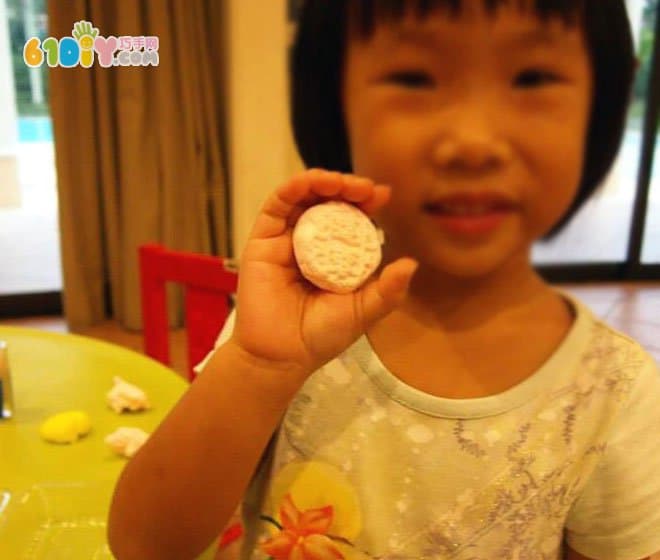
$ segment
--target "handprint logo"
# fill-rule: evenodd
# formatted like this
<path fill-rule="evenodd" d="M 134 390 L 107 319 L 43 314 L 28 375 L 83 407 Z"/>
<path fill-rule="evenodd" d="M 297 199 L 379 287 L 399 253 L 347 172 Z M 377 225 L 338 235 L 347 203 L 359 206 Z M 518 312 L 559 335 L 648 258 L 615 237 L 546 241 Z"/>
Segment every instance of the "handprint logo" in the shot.
<path fill-rule="evenodd" d="M 101 68 L 109 68 L 113 66 L 158 66 L 159 62 L 158 48 L 160 39 L 156 36 L 122 36 L 118 38 L 112 35 L 105 37 L 99 34 L 99 29 L 93 26 L 92 22 L 81 20 L 74 24 L 71 35 L 58 39 L 54 37 L 48 37 L 42 41 L 37 37 L 32 37 L 27 40 L 23 48 L 23 59 L 26 65 L 34 68 L 39 67 L 45 62 L 51 67 L 60 66 L 64 68 L 72 68 L 79 65 L 85 68 L 90 68 L 94 64 L 96 54 Z M 121 51 L 118 56 L 113 55 L 119 48 Z"/>
<path fill-rule="evenodd" d="M 94 41 L 99 32 L 98 28 L 93 27 L 90 21 L 81 20 L 75 23 L 74 26 L 72 35 L 78 42 L 81 48 L 80 63 L 82 67 L 88 68 L 92 66 L 94 59 L 94 50 L 93 52 Z"/>

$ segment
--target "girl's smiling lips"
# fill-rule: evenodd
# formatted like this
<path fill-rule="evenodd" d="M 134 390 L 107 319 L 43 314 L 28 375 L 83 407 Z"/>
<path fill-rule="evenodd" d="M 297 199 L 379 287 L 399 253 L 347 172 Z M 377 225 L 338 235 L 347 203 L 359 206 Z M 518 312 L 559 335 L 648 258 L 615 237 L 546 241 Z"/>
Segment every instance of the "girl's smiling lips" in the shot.
<path fill-rule="evenodd" d="M 517 211 L 519 205 L 510 197 L 499 193 L 491 192 L 469 193 L 464 192 L 460 193 L 449 194 L 424 204 L 423 208 L 425 212 L 431 215 L 436 223 L 444 230 L 453 234 L 473 236 L 474 235 L 485 235 L 497 229 L 503 221 Z"/>

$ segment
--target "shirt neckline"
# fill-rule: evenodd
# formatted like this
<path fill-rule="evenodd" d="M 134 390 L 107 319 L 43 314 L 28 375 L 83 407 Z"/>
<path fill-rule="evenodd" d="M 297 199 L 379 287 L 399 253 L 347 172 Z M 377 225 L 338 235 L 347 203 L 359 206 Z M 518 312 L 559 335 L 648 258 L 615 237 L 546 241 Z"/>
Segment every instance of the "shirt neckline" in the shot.
<path fill-rule="evenodd" d="M 588 339 L 589 333 L 588 325 L 593 318 L 590 310 L 570 294 L 557 290 L 573 309 L 575 317 L 570 329 L 558 347 L 532 375 L 516 385 L 498 394 L 475 398 L 455 399 L 435 396 L 411 386 L 402 381 L 386 368 L 374 350 L 365 334 L 354 343 L 352 353 L 360 367 L 377 387 L 395 401 L 407 407 L 427 415 L 448 418 L 479 418 L 497 415 L 522 406 L 549 389 L 551 385 L 570 375 Z"/>

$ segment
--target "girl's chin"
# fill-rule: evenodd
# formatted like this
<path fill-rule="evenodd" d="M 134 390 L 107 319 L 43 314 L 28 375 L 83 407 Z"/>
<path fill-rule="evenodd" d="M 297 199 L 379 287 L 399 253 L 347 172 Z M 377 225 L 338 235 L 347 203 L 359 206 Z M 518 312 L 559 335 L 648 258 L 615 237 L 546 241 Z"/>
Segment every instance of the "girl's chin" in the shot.
<path fill-rule="evenodd" d="M 512 276 L 531 268 L 530 257 L 530 248 L 520 240 L 508 236 L 493 243 L 477 246 L 467 246 L 461 247 L 453 246 L 440 248 L 416 247 L 397 248 L 385 245 L 383 257 L 384 262 L 390 262 L 402 256 L 411 256 L 419 262 L 419 267 L 415 275 L 417 277 L 428 276 L 430 282 L 437 282 L 439 278 L 471 280 L 485 280 L 501 274 Z"/>
<path fill-rule="evenodd" d="M 438 278 L 445 277 L 449 280 L 466 280 L 477 281 L 482 280 L 486 281 L 503 274 L 514 278 L 518 273 L 531 268 L 529 260 L 521 254 L 505 255 L 492 254 L 474 255 L 470 258 L 463 256 L 452 258 L 445 257 L 443 258 L 421 259 L 417 276 L 428 276 L 431 282 L 434 278 L 437 283 Z"/>
<path fill-rule="evenodd" d="M 436 283 L 439 278 L 445 278 L 450 281 L 474 281 L 487 280 L 497 273 L 498 267 L 494 266 L 492 267 L 483 265 L 479 266 L 473 264 L 470 266 L 436 266 L 429 269 L 430 277 L 436 279 Z"/>

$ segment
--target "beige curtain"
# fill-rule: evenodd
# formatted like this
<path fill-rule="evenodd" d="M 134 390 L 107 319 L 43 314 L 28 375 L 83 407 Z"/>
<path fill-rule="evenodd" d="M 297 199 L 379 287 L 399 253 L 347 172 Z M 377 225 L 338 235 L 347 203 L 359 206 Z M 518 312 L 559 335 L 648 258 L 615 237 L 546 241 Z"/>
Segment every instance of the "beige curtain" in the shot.
<path fill-rule="evenodd" d="M 222 76 L 223 34 L 222 1 L 210 0 L 48 0 L 49 35 L 58 38 L 72 35 L 74 23 L 82 19 L 91 22 L 101 36 L 157 36 L 159 40 L 159 66 L 102 68 L 96 59 L 92 68 L 53 68 L 50 72 L 50 93 L 56 154 L 64 288 L 64 310 L 70 328 L 74 331 L 104 320 L 111 306 L 113 316 L 127 329 L 141 328 L 137 248 L 143 242 L 157 241 L 175 249 L 229 255 L 228 201 L 223 140 L 225 123 Z"/>

